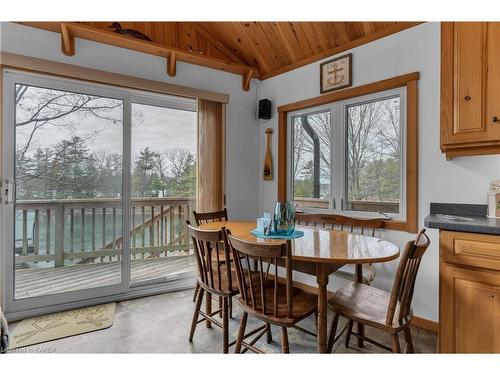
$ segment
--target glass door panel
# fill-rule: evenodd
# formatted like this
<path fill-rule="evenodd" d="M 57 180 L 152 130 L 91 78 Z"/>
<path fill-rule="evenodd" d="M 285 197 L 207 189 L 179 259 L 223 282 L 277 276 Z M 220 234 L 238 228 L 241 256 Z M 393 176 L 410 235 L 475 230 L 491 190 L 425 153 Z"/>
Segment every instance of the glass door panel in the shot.
<path fill-rule="evenodd" d="M 14 170 L 15 189 L 14 218 L 14 300 L 120 284 L 122 279 L 121 264 L 122 250 L 122 179 L 123 139 L 123 100 L 24 84 L 15 84 L 15 147 Z"/>
<path fill-rule="evenodd" d="M 186 109 L 176 109 L 158 105 L 132 103 L 131 162 L 131 282 L 135 285 L 143 283 L 160 282 L 195 271 L 195 261 L 187 234 L 186 220 L 190 219 L 191 213 L 195 209 L 196 197 L 197 118 L 195 102 L 187 99 L 183 105 Z"/>

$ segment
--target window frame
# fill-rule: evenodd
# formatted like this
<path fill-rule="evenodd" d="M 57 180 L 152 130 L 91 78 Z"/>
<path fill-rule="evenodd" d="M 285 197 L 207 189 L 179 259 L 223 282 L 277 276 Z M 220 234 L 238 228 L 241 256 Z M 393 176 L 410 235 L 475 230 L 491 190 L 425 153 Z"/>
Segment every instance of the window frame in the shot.
<path fill-rule="evenodd" d="M 280 201 L 287 200 L 287 197 L 291 197 L 291 185 L 287 176 L 291 175 L 290 153 L 287 151 L 291 149 L 289 133 L 294 132 L 289 130 L 289 114 L 295 114 L 311 112 L 330 106 L 336 102 L 346 101 L 344 103 L 360 102 L 360 98 L 380 95 L 381 93 L 396 89 L 404 90 L 405 100 L 405 108 L 401 110 L 401 115 L 404 120 L 404 132 L 402 146 L 406 148 L 402 153 L 401 163 L 406 167 L 401 169 L 405 172 L 403 184 L 399 187 L 405 191 L 400 203 L 401 207 L 400 211 L 404 210 L 405 216 L 388 218 L 384 220 L 384 228 L 416 233 L 418 228 L 418 87 L 419 71 L 383 80 L 342 90 L 278 107 L 278 150 L 277 197 Z M 306 209 L 307 213 L 315 211 L 326 215 L 334 213 L 341 213 L 345 215 L 360 217 L 373 217 L 373 215 L 364 215 L 359 211 L 327 212 L 323 209 L 318 210 Z"/>
<path fill-rule="evenodd" d="M 288 140 L 289 159 L 288 174 L 288 196 L 294 199 L 294 180 L 293 175 L 294 161 L 294 143 L 295 128 L 293 120 L 303 115 L 313 115 L 319 113 L 330 112 L 330 124 L 331 128 L 330 137 L 330 183 L 329 208 L 306 208 L 309 213 L 326 213 L 371 218 L 384 218 L 389 217 L 393 220 L 406 220 L 406 120 L 404 114 L 406 110 L 406 88 L 398 88 L 381 91 L 371 94 L 360 96 L 334 102 L 328 104 L 287 113 L 290 130 Z M 399 178 L 399 194 L 400 200 L 398 213 L 381 213 L 370 211 L 362 211 L 348 210 L 344 208 L 347 201 L 347 160 L 348 144 L 347 133 L 347 112 L 350 107 L 396 98 L 400 98 L 400 134 L 401 156 L 399 162 L 400 173 Z"/>

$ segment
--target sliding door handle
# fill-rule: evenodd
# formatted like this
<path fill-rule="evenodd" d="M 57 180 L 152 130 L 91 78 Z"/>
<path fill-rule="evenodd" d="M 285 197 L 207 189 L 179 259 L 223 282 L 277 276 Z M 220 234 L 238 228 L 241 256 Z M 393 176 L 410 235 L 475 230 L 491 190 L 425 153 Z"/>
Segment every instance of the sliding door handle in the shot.
<path fill-rule="evenodd" d="M 14 185 L 13 181 L 7 180 L 5 180 L 2 186 L 2 199 L 5 204 L 13 203 L 14 191 Z"/>

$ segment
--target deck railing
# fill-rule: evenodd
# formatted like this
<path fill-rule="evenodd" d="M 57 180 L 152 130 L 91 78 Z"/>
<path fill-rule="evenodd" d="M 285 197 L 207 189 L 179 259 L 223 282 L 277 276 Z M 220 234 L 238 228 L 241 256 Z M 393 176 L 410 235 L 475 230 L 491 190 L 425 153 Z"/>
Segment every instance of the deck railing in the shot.
<path fill-rule="evenodd" d="M 94 199 L 24 200 L 16 201 L 16 265 L 32 262 L 53 262 L 54 267 L 64 266 L 67 262 L 76 263 L 90 263 L 111 261 L 121 259 L 123 248 L 123 235 L 128 231 L 122 231 L 122 199 Z M 185 221 L 190 218 L 195 202 L 194 198 L 132 198 L 131 203 L 130 234 L 131 254 L 132 259 L 163 256 L 178 252 L 187 253 L 190 248 Z"/>

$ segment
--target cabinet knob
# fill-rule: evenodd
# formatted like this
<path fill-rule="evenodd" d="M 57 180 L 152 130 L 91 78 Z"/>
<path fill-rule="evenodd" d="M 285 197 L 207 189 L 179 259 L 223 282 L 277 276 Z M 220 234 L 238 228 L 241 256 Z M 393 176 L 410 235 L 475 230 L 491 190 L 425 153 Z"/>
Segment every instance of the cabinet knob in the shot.
<path fill-rule="evenodd" d="M 494 116 L 492 120 L 492 121 L 496 123 L 496 122 L 500 121 L 499 120 L 497 116 Z"/>
<path fill-rule="evenodd" d="M 468 101 L 471 100 L 471 97 L 467 95 L 467 96 L 464 97 L 464 99 Z"/>

